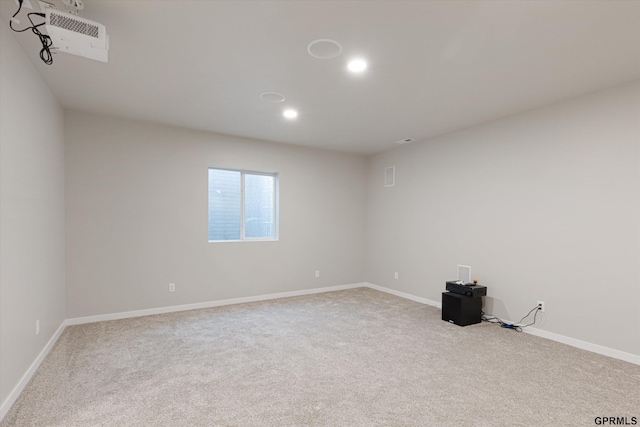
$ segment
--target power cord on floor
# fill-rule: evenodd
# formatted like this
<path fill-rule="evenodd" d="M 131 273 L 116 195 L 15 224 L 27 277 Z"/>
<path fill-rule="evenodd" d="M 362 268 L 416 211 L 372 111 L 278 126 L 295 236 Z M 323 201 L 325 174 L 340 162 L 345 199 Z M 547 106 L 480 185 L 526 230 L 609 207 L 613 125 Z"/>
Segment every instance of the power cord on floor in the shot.
<path fill-rule="evenodd" d="M 516 330 L 514 331 L 518 332 L 522 332 L 523 328 L 534 325 L 536 321 L 538 312 L 542 309 L 538 304 L 537 306 L 530 310 L 528 314 L 523 317 L 519 322 L 515 323 L 508 323 L 497 317 L 492 315 L 488 315 L 483 312 L 481 314 L 481 319 L 489 323 L 499 324 L 503 328 Z M 527 324 L 523 324 L 524 321 L 531 316 L 533 312 L 533 318 L 531 322 Z"/>

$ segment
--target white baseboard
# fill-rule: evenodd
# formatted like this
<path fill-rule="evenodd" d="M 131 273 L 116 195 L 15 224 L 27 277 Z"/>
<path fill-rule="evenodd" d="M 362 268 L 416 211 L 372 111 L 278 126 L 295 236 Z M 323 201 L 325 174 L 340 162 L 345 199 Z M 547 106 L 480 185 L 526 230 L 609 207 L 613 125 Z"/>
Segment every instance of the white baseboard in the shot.
<path fill-rule="evenodd" d="M 372 289 L 384 292 L 407 299 L 435 307 L 441 309 L 441 302 L 439 302 L 416 296 L 406 293 L 381 286 L 366 282 L 363 285 Z"/>
<path fill-rule="evenodd" d="M 254 296 L 213 301 L 148 309 L 108 314 L 67 319 L 67 325 L 76 325 L 104 321 L 115 320 L 152 315 L 184 311 L 222 306 L 291 297 L 343 290 L 367 286 L 363 283 L 351 284 L 309 289 L 303 290 L 277 293 Z"/>
<path fill-rule="evenodd" d="M 621 360 L 634 364 L 640 365 L 640 356 L 603 346 L 576 339 L 551 332 L 541 329 L 528 327 L 522 330 L 523 332 L 568 345 L 595 353 Z M 424 298 L 369 283 L 365 283 L 364 285 L 373 289 L 385 292 L 404 298 L 418 302 L 436 307 L 441 309 L 441 303 Z M 514 323 L 509 321 L 505 320 L 509 323 Z"/>
<path fill-rule="evenodd" d="M 0 406 L 0 422 L 4 418 L 23 390 L 37 370 L 49 352 L 53 347 L 66 327 L 66 321 L 63 321 L 34 361 L 27 370 L 5 400 Z"/>
<path fill-rule="evenodd" d="M 572 346 L 578 348 L 624 361 L 638 365 L 640 365 L 640 356 L 603 346 L 565 336 L 540 329 L 528 327 L 528 328 L 523 329 L 523 332 Z"/>

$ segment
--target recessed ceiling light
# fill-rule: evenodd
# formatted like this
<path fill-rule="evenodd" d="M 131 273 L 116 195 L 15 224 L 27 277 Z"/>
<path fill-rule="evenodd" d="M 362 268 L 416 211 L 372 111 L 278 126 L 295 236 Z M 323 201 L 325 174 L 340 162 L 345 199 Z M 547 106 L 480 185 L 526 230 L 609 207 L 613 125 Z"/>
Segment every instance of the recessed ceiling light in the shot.
<path fill-rule="evenodd" d="M 260 95 L 260 97 L 263 101 L 271 103 L 279 103 L 284 102 L 285 98 L 282 94 L 274 92 L 265 92 Z"/>
<path fill-rule="evenodd" d="M 292 109 L 288 109 L 283 112 L 283 116 L 288 119 L 294 119 L 298 116 L 298 112 Z"/>
<path fill-rule="evenodd" d="M 319 59 L 329 59 L 334 58 L 340 55 L 342 51 L 341 45 L 337 42 L 333 40 L 327 39 L 319 39 L 310 43 L 307 48 L 308 53 L 312 56 Z"/>
<path fill-rule="evenodd" d="M 396 141 L 396 144 L 404 144 L 409 143 L 414 141 L 414 139 L 412 138 L 407 138 L 400 140 Z"/>
<path fill-rule="evenodd" d="M 348 63 L 348 68 L 350 71 L 358 73 L 363 71 L 367 68 L 367 64 L 364 60 L 360 59 L 356 59 L 351 61 Z"/>

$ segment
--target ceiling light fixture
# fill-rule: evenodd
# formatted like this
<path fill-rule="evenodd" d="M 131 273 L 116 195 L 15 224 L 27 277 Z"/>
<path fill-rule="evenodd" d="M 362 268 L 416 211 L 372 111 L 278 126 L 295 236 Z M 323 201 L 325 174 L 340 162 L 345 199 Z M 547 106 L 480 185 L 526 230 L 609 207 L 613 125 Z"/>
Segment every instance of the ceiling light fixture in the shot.
<path fill-rule="evenodd" d="M 414 141 L 414 139 L 412 138 L 407 138 L 400 140 L 396 141 L 396 144 L 404 144 L 409 143 Z"/>
<path fill-rule="evenodd" d="M 298 112 L 292 109 L 288 109 L 283 112 L 283 116 L 288 119 L 294 119 L 298 116 Z"/>
<path fill-rule="evenodd" d="M 348 68 L 351 72 L 358 73 L 363 71 L 367 68 L 367 64 L 364 60 L 360 59 L 354 59 L 348 63 Z"/>

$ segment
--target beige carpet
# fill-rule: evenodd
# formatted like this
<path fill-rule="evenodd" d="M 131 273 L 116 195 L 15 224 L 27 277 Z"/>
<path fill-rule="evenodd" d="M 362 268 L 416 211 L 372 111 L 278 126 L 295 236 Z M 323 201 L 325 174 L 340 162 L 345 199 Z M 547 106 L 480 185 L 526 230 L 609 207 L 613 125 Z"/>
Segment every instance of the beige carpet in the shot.
<path fill-rule="evenodd" d="M 448 426 L 593 426 L 597 416 L 637 417 L 640 424 L 640 367 L 490 324 L 459 327 L 440 320 L 441 310 L 366 288 L 216 308 L 68 327 L 0 426 Z"/>

